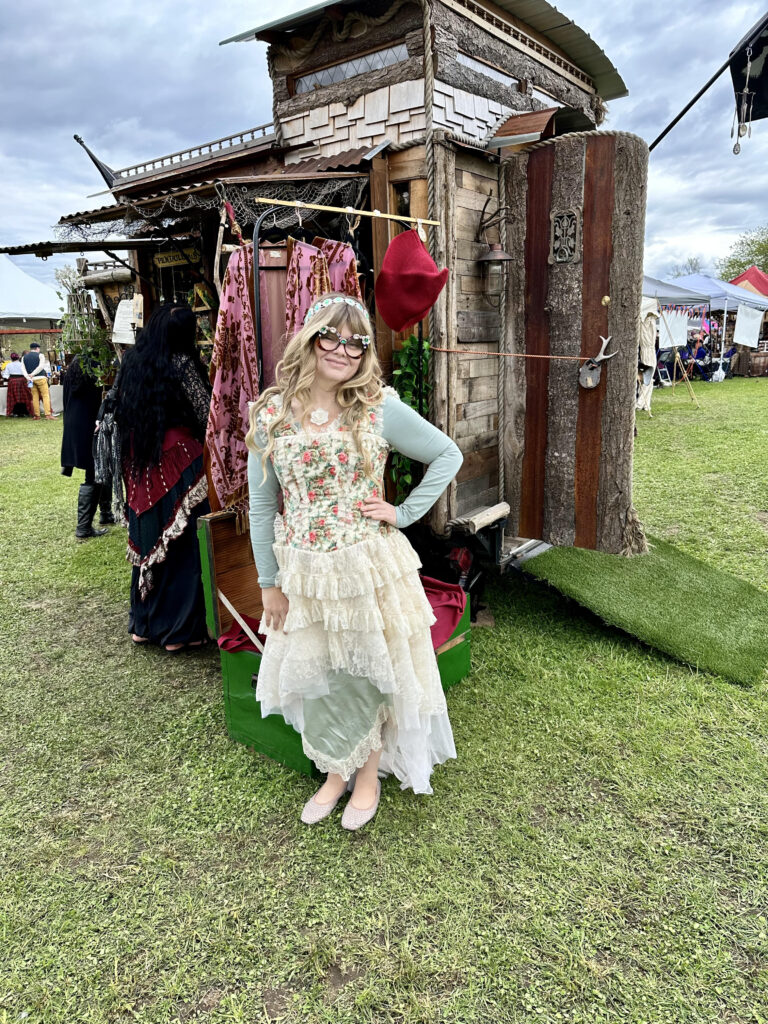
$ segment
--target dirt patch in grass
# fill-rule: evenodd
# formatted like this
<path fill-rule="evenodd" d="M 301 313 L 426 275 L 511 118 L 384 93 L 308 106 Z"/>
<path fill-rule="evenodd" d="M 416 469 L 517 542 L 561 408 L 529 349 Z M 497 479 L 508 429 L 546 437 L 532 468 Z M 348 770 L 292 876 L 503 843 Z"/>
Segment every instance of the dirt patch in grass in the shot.
<path fill-rule="evenodd" d="M 364 968 L 354 966 L 343 968 L 333 962 L 329 967 L 327 972 L 326 979 L 329 991 L 329 995 L 333 998 L 345 987 L 358 979 L 365 974 Z"/>
<path fill-rule="evenodd" d="M 192 1021 L 196 1019 L 206 1018 L 212 1010 L 216 1009 L 227 994 L 229 988 L 215 986 L 208 989 L 194 1001 L 181 1004 L 178 1011 L 178 1018 L 180 1022 Z"/>
<path fill-rule="evenodd" d="M 295 991 L 288 986 L 265 989 L 262 994 L 262 999 L 266 1020 L 271 1022 L 286 1019 L 285 1015 L 294 999 Z"/>

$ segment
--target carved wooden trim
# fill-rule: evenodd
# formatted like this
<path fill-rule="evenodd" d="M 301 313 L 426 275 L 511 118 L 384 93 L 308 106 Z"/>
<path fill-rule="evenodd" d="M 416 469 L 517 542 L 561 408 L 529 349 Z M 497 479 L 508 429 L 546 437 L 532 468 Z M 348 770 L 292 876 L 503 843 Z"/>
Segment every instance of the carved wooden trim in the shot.
<path fill-rule="evenodd" d="M 580 262 L 582 251 L 581 243 L 582 221 L 582 210 L 576 206 L 568 209 L 552 211 L 550 215 L 550 248 L 549 261 L 550 265 L 556 265 Z"/>

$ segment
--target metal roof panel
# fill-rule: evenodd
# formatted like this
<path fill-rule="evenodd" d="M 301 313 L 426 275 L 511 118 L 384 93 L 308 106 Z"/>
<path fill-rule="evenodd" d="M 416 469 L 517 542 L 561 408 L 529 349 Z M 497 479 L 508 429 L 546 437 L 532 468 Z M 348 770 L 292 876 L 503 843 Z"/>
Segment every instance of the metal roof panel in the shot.
<path fill-rule="evenodd" d="M 223 45 L 233 42 L 239 42 L 252 40 L 256 38 L 258 34 L 272 30 L 288 31 L 305 23 L 328 8 L 347 6 L 356 0 L 332 0 L 332 2 L 325 2 L 313 5 L 293 14 L 282 17 L 221 41 L 218 45 Z"/>

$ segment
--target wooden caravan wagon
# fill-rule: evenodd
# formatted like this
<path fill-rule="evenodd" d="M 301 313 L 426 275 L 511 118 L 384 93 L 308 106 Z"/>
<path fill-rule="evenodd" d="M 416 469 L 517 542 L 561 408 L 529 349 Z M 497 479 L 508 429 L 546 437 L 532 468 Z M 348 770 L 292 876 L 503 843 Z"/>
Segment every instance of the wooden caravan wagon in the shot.
<path fill-rule="evenodd" d="M 428 242 L 434 259 L 451 271 L 446 286 L 422 331 L 432 347 L 430 416 L 459 443 L 466 459 L 457 479 L 431 515 L 436 533 L 498 525 L 491 546 L 502 565 L 523 539 L 578 545 L 614 552 L 639 550 L 645 544 L 631 505 L 631 467 L 637 319 L 640 297 L 647 150 L 641 139 L 599 130 L 606 102 L 627 92 L 617 71 L 592 39 L 543 0 L 347 0 L 323 5 L 234 36 L 228 43 L 266 40 L 273 93 L 274 124 L 114 172 L 93 157 L 125 212 L 127 257 L 143 295 L 145 315 L 160 298 L 215 279 L 227 257 L 220 249 L 220 199 L 231 201 L 246 236 L 264 207 L 255 198 L 314 201 L 318 205 L 399 216 L 401 224 L 378 217 L 359 218 L 356 240 L 365 259 L 368 296 L 389 242 L 408 217 L 436 221 Z M 62 218 L 60 229 L 82 235 L 115 218 L 114 206 Z M 609 338 L 614 357 L 603 365 L 596 388 L 579 387 L 579 368 Z M 377 342 L 385 372 L 392 372 L 392 352 L 403 342 L 377 317 Z M 160 217 L 175 224 L 172 241 L 158 242 Z M 340 222 L 339 214 L 314 212 L 317 229 Z M 211 332 L 215 324 L 215 301 L 199 313 Z"/>
<path fill-rule="evenodd" d="M 355 168 L 368 167 L 370 208 L 438 221 L 431 235 L 433 257 L 451 273 L 424 331 L 432 347 L 432 420 L 455 439 L 465 454 L 465 465 L 430 517 L 435 532 L 483 528 L 506 521 L 492 541 L 497 561 L 503 565 L 525 538 L 616 552 L 641 550 L 645 543 L 631 503 L 631 482 L 637 322 L 641 293 L 647 148 L 640 138 L 597 130 L 608 100 L 627 93 L 619 74 L 589 37 L 544 2 L 447 0 L 396 2 L 326 5 L 245 33 L 228 42 L 259 38 L 268 41 L 276 128 L 289 167 L 342 161 L 351 146 L 371 146 Z M 607 337 L 614 356 L 601 370 L 596 388 L 579 387 L 579 366 L 599 353 Z M 389 222 L 374 222 L 371 241 L 373 265 L 379 267 L 393 230 Z M 401 340 L 377 319 L 378 346 L 386 369 Z M 488 259 L 496 242 L 510 259 Z"/>
<path fill-rule="evenodd" d="M 501 568 L 532 544 L 577 545 L 613 553 L 642 551 L 646 543 L 632 505 L 631 482 L 638 322 L 641 296 L 647 148 L 638 137 L 600 130 L 606 102 L 627 93 L 619 74 L 592 39 L 544 0 L 339 0 L 241 33 L 226 43 L 266 40 L 273 93 L 273 123 L 114 172 L 90 153 L 118 204 L 61 218 L 62 241 L 12 251 L 96 250 L 106 221 L 126 238 L 109 246 L 130 269 L 146 315 L 162 298 L 191 294 L 204 337 L 215 329 L 218 285 L 228 255 L 241 241 L 225 211 L 227 202 L 247 239 L 264 211 L 275 212 L 265 223 L 308 224 L 320 235 L 352 229 L 367 301 L 393 234 L 421 221 L 430 221 L 428 249 L 449 280 L 420 332 L 430 348 L 429 416 L 465 453 L 461 472 L 429 516 L 434 536 L 472 536 Z M 232 576 L 251 616 L 260 608 L 246 537 L 226 517 L 209 521 L 212 626 L 223 573 Z M 393 354 L 405 341 L 376 316 L 377 346 L 386 375 L 392 372 Z M 222 529 L 229 531 L 225 552 L 216 551 Z M 99 304 L 109 323 L 111 296 Z M 250 597 L 240 584 L 253 578 Z M 120 281 L 120 298 L 131 297 Z"/>

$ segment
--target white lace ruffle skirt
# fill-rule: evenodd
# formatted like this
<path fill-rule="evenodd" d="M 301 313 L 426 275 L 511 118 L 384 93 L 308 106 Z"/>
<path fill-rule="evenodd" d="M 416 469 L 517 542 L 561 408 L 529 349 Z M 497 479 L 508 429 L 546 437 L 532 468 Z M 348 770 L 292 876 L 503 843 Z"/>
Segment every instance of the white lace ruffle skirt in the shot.
<path fill-rule="evenodd" d="M 397 530 L 332 552 L 313 552 L 284 545 L 274 546 L 280 570 L 278 582 L 290 603 L 284 632 L 260 627 L 267 637 L 255 692 L 263 715 L 278 713 L 301 734 L 304 750 L 321 771 L 337 773 L 348 779 L 373 751 L 383 748 L 380 767 L 416 793 L 431 793 L 430 778 L 433 766 L 457 755 L 430 634 L 434 616 L 418 576 L 419 560 L 408 540 Z"/>

